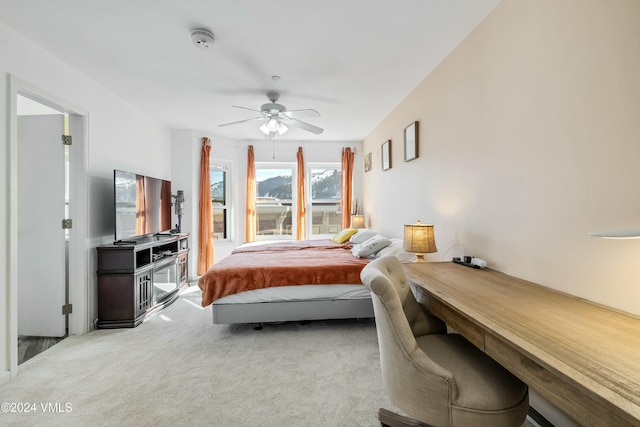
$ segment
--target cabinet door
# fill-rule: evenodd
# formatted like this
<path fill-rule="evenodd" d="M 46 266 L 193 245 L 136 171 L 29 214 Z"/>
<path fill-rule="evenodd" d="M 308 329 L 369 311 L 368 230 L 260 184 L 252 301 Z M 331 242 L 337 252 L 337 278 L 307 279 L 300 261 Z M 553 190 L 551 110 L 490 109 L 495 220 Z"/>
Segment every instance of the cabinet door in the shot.
<path fill-rule="evenodd" d="M 153 274 L 152 269 L 144 272 L 136 274 L 134 277 L 135 295 L 135 316 L 136 318 L 145 313 L 153 305 L 153 290 L 152 286 L 153 282 Z"/>
<path fill-rule="evenodd" d="M 178 282 L 179 286 L 187 285 L 188 281 L 188 254 L 183 254 L 185 255 L 180 255 L 177 259 Z"/>

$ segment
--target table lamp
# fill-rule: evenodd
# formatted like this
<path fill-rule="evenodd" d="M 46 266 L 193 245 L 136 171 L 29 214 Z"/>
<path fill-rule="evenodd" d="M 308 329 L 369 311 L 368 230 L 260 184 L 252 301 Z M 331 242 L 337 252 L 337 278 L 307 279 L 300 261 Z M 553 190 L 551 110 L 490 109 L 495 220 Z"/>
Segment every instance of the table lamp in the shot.
<path fill-rule="evenodd" d="M 361 228 L 365 228 L 364 217 L 364 215 L 351 215 L 351 228 L 359 229 Z"/>
<path fill-rule="evenodd" d="M 433 253 L 437 251 L 434 235 L 434 226 L 431 224 L 422 224 L 419 220 L 414 224 L 408 224 L 404 225 L 404 233 L 403 250 L 410 252 L 415 252 L 417 258 L 414 262 L 424 262 L 424 253 Z"/>

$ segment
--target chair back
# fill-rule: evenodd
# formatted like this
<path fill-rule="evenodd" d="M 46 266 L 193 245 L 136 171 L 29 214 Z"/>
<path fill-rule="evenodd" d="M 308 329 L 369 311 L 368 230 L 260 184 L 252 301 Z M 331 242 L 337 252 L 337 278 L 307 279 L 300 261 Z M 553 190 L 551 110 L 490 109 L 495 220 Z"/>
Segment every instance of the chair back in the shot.
<path fill-rule="evenodd" d="M 396 257 L 389 256 L 374 260 L 365 266 L 361 274 L 362 282 L 379 300 L 384 306 L 386 310 L 392 313 L 398 328 L 404 329 L 405 322 L 411 331 L 411 335 L 417 337 L 428 334 L 439 333 L 446 333 L 446 324 L 434 316 L 428 314 L 416 300 L 402 265 Z"/>
<path fill-rule="evenodd" d="M 380 360 L 383 382 L 386 394 L 394 404 L 413 416 L 420 414 L 421 419 L 442 420 L 441 425 L 446 425 L 448 421 L 447 409 L 451 398 L 451 390 L 455 390 L 455 381 L 451 373 L 434 362 L 419 346 L 415 336 L 446 333 L 446 325 L 439 319 L 426 313 L 415 299 L 401 263 L 394 256 L 372 260 L 361 272 L 361 278 L 364 285 L 371 290 L 380 352 Z M 424 404 L 425 395 L 430 400 L 429 406 Z M 424 381 L 425 375 L 431 377 L 432 381 Z"/>

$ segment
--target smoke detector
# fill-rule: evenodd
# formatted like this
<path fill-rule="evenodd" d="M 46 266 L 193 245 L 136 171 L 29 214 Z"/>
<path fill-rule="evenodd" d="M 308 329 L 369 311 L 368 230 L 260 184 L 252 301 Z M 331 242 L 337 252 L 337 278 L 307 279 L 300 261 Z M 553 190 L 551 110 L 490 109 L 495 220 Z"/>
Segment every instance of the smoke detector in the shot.
<path fill-rule="evenodd" d="M 195 29 L 191 31 L 191 38 L 194 45 L 202 49 L 206 49 L 210 48 L 213 44 L 215 40 L 214 34 L 210 31 L 206 29 L 198 28 L 200 29 Z"/>

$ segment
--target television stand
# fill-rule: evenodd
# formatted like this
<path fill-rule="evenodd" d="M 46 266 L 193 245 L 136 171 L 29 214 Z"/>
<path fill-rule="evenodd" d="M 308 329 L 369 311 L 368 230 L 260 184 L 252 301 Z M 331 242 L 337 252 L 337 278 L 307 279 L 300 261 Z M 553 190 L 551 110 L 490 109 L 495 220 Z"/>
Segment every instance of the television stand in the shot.
<path fill-rule="evenodd" d="M 170 235 L 156 235 L 130 242 L 122 241 L 114 242 L 114 244 L 97 247 L 98 259 L 98 328 L 137 327 L 145 318 L 169 305 L 177 299 L 179 289 L 188 283 L 188 233 Z"/>
<path fill-rule="evenodd" d="M 134 240 L 119 240 L 114 242 L 114 245 L 134 245 L 138 243 L 138 241 Z"/>

